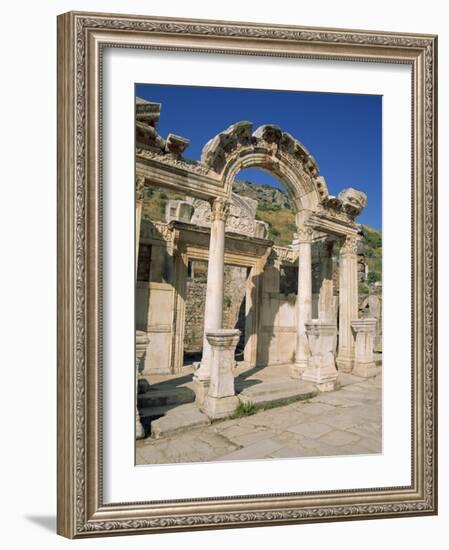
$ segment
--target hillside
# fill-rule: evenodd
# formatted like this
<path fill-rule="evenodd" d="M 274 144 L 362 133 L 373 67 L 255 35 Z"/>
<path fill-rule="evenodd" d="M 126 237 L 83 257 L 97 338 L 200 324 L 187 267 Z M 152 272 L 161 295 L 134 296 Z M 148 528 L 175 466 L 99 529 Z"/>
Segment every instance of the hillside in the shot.
<path fill-rule="evenodd" d="M 255 218 L 267 222 L 269 226 L 269 238 L 279 245 L 285 246 L 291 243 L 296 230 L 295 215 L 290 198 L 284 190 L 267 185 L 263 185 L 242 181 L 234 181 L 233 191 L 239 195 L 249 197 L 258 201 L 258 206 Z M 370 282 L 381 280 L 382 266 L 382 232 L 366 225 L 362 225 L 364 236 L 364 246 L 365 260 L 368 265 Z M 185 199 L 181 193 L 159 188 L 146 188 L 143 217 L 156 221 L 165 221 L 165 206 L 168 199 Z"/>

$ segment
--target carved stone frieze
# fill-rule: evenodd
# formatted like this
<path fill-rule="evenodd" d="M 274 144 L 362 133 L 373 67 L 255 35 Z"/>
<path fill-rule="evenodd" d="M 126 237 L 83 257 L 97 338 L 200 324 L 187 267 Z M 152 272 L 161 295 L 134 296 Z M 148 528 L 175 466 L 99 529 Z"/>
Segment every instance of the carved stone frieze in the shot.
<path fill-rule="evenodd" d="M 141 228 L 140 239 L 153 239 L 162 240 L 170 243 L 174 242 L 175 233 L 172 227 L 166 223 L 160 222 L 150 222 L 146 220 L 142 222 Z"/>
<path fill-rule="evenodd" d="M 226 232 L 235 233 L 262 238 L 266 238 L 268 232 L 268 228 L 266 223 L 255 219 L 257 207 L 257 201 L 248 197 L 242 197 L 232 192 L 229 210 L 226 217 Z M 211 206 L 207 201 L 186 196 L 186 200 L 193 206 L 194 210 L 190 223 L 204 227 L 209 227 L 212 220 Z"/>
<path fill-rule="evenodd" d="M 284 264 L 297 264 L 298 260 L 298 251 L 290 247 L 275 246 L 272 247 L 269 259 L 270 262 L 278 263 L 279 265 Z"/>
<path fill-rule="evenodd" d="M 154 160 L 164 165 L 179 168 L 186 171 L 194 172 L 199 174 L 206 175 L 210 172 L 210 168 L 196 161 L 183 158 L 162 152 L 158 152 L 143 148 L 136 148 L 136 157 L 137 163 L 139 159 L 148 160 Z"/>

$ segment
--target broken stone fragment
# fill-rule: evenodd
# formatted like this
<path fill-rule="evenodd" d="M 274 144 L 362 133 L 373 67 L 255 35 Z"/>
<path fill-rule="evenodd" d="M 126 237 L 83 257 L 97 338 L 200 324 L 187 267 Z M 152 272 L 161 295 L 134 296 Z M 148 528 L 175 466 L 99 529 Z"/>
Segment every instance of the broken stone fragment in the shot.
<path fill-rule="evenodd" d="M 361 213 L 361 212 L 365 207 L 367 203 L 367 198 L 366 194 L 362 192 L 352 188 L 346 188 L 339 193 L 338 198 L 342 203 L 343 207 L 347 213 L 354 217 L 355 216 Z"/>
<path fill-rule="evenodd" d="M 190 140 L 170 133 L 166 140 L 166 151 L 175 155 L 181 155 L 190 143 Z"/>
<path fill-rule="evenodd" d="M 161 107 L 161 103 L 152 102 L 136 97 L 136 121 L 138 121 L 156 128 L 158 122 L 160 117 Z"/>
<path fill-rule="evenodd" d="M 279 143 L 282 136 L 282 132 L 279 126 L 272 124 L 267 124 L 261 126 L 257 128 L 253 135 L 258 139 L 262 139 L 268 143 Z"/>

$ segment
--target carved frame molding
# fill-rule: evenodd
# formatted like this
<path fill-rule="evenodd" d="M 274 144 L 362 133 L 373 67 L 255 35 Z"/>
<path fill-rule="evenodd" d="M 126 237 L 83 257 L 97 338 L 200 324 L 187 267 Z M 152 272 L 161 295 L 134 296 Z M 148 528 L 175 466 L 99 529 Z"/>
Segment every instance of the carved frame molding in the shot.
<path fill-rule="evenodd" d="M 436 36 L 428 35 L 313 28 L 233 22 L 224 22 L 71 12 L 58 17 L 58 523 L 58 532 L 66 537 L 75 538 L 98 535 L 126 534 L 342 520 L 435 514 L 437 510 L 436 361 L 436 138 Z M 102 487 L 101 369 L 102 365 L 102 270 L 101 235 L 102 208 L 101 181 L 101 132 L 96 134 L 97 120 L 101 124 L 102 48 L 107 46 L 270 56 L 410 64 L 412 68 L 413 172 L 412 279 L 413 356 L 412 419 L 412 485 L 403 487 L 228 497 L 160 502 L 103 504 Z"/>

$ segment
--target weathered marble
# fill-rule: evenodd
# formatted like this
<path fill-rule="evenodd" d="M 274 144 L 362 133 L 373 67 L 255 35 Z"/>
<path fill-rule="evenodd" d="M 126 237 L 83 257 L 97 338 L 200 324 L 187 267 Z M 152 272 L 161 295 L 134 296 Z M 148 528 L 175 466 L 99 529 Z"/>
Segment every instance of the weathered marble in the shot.
<path fill-rule="evenodd" d="M 335 322 L 317 319 L 315 319 L 305 323 L 306 332 L 310 350 L 310 356 L 308 366 L 304 372 L 302 378 L 307 381 L 315 383 L 320 391 L 330 391 L 334 389 L 338 378 L 338 374 L 335 363 L 335 355 L 337 335 L 337 328 Z"/>
<path fill-rule="evenodd" d="M 353 374 L 365 378 L 376 376 L 379 372 L 379 367 L 376 366 L 373 353 L 374 347 L 374 341 L 377 322 L 375 318 L 362 318 L 364 319 L 352 320 L 352 328 L 356 334 L 355 355 Z"/>
<path fill-rule="evenodd" d="M 295 361 L 290 370 L 291 378 L 300 378 L 307 367 L 310 355 L 309 345 L 306 333 L 306 322 L 310 320 L 312 316 L 312 275 L 311 252 L 311 245 L 313 232 L 311 228 L 306 227 L 302 227 L 298 230 L 297 239 L 294 243 L 294 247 L 298 249 L 298 285 L 297 308 L 297 343 L 296 348 Z"/>
<path fill-rule="evenodd" d="M 206 336 L 211 349 L 210 370 L 210 383 L 207 395 L 202 405 L 200 405 L 201 410 L 211 419 L 223 418 L 229 416 L 234 411 L 238 404 L 238 399 L 235 394 L 234 377 L 234 372 L 235 362 L 234 355 L 236 346 L 240 336 L 240 331 L 235 329 L 220 329 L 206 332 Z"/>

